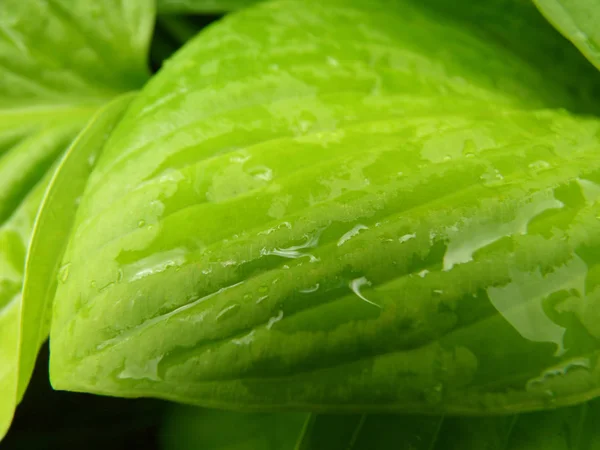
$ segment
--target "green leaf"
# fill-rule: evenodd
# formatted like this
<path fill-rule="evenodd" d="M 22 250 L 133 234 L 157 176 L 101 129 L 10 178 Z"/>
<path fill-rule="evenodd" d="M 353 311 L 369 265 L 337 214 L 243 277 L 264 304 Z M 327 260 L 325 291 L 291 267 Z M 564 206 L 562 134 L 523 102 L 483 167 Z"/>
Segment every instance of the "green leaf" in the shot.
<path fill-rule="evenodd" d="M 132 94 L 127 94 L 114 100 L 100 110 L 90 121 L 75 140 L 61 161 L 54 175 L 37 215 L 35 230 L 32 237 L 27 257 L 21 316 L 20 365 L 19 397 L 21 397 L 33 369 L 37 350 L 47 337 L 50 327 L 50 318 L 51 304 L 57 284 L 56 272 L 63 276 L 67 268 L 63 268 L 63 272 L 59 271 L 60 262 L 80 198 L 89 175 L 106 141 L 132 99 Z"/>
<path fill-rule="evenodd" d="M 17 399 L 18 369 L 18 349 L 21 297 L 20 293 L 24 262 L 29 238 L 38 207 L 48 182 L 44 180 L 39 183 L 8 221 L 0 227 L 0 290 L 0 362 L 0 391 L 3 395 L 3 400 L 0 404 L 0 436 L 4 436 L 9 426 Z"/>
<path fill-rule="evenodd" d="M 409 416 L 385 414 L 367 415 L 331 415 L 291 413 L 265 414 L 246 414 L 203 409 L 186 406 L 173 406 L 167 413 L 160 433 L 162 448 L 168 450 L 387 450 L 594 450 L 600 445 L 600 434 L 596 424 L 600 416 L 600 402 L 596 400 L 576 406 L 556 410 L 516 415 L 478 418 L 431 416 Z"/>
<path fill-rule="evenodd" d="M 599 305 L 600 203 L 600 120 L 575 114 L 584 101 L 555 75 L 493 37 L 463 27 L 463 19 L 410 2 L 330 1 L 263 3 L 228 17 L 187 44 L 142 91 L 114 131 L 86 185 L 63 263 L 69 270 L 57 289 L 51 334 L 51 380 L 55 388 L 130 397 L 153 396 L 199 405 L 251 410 L 289 409 L 346 412 L 511 413 L 582 402 L 598 395 Z M 595 70 L 589 79 L 576 67 L 573 74 L 589 87 L 600 81 Z"/>
<path fill-rule="evenodd" d="M 598 25 L 600 22 L 600 4 L 594 0 L 534 0 L 534 2 L 546 18 L 588 58 L 590 62 L 600 69 L 600 28 Z"/>
<path fill-rule="evenodd" d="M 38 344 L 46 337 L 37 330 L 38 323 L 28 323 L 27 336 L 20 336 L 21 290 L 26 255 L 38 207 L 57 161 L 90 117 L 101 105 L 115 96 L 139 87 L 149 77 L 145 59 L 154 13 L 153 3 L 145 0 L 127 1 L 111 0 L 100 4 L 59 0 L 5 0 L 0 3 L 0 237 L 0 315 L 3 321 L 0 357 L 0 395 L 4 398 L 0 414 L 0 438 L 5 434 L 15 405 L 21 397 L 30 375 Z M 19 353 L 27 355 L 23 366 L 17 371 Z M 31 298 L 29 307 L 36 309 L 37 298 Z M 29 344 L 17 349 L 20 338 Z"/>
<path fill-rule="evenodd" d="M 293 450 L 309 415 L 304 413 L 231 413 L 226 411 L 208 410 L 187 406 L 171 405 L 166 414 L 164 422 L 159 434 L 161 442 L 163 448 L 177 450 L 203 448 L 207 449 L 232 450 Z"/>
<path fill-rule="evenodd" d="M 181 13 L 219 13 L 238 10 L 249 6 L 258 2 L 260 0 L 157 0 L 157 7 L 158 13 L 166 14 Z"/>

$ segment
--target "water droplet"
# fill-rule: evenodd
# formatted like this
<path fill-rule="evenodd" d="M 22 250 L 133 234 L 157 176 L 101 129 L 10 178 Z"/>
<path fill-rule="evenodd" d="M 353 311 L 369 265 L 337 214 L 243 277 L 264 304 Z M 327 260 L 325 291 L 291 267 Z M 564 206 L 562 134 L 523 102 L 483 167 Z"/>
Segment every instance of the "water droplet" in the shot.
<path fill-rule="evenodd" d="M 462 154 L 466 157 L 474 157 L 477 150 L 477 147 L 473 139 L 465 139 L 464 143 L 463 144 Z"/>
<path fill-rule="evenodd" d="M 508 222 L 500 223 L 491 220 L 487 222 L 475 222 L 455 225 L 447 228 L 447 234 L 450 238 L 443 261 L 443 270 L 448 271 L 458 264 L 468 263 L 473 260 L 474 253 L 504 237 L 526 234 L 528 225 L 533 218 L 550 209 L 563 208 L 563 203 L 553 197 L 541 192 L 540 194 L 532 197 L 521 205 L 515 213 L 514 219 Z"/>
<path fill-rule="evenodd" d="M 243 153 L 238 153 L 240 154 L 233 155 L 230 157 L 230 161 L 234 163 L 242 164 L 248 161 L 251 157 L 251 155 Z"/>
<path fill-rule="evenodd" d="M 236 339 L 232 339 L 232 343 L 236 345 L 247 345 L 253 342 L 254 338 L 255 330 L 252 330 L 252 331 L 240 338 Z"/>
<path fill-rule="evenodd" d="M 319 289 L 320 285 L 321 284 L 317 283 L 315 285 L 305 289 L 299 290 L 300 293 L 304 293 L 306 294 L 315 292 Z"/>
<path fill-rule="evenodd" d="M 270 318 L 266 326 L 267 329 L 271 329 L 274 324 L 278 322 L 282 319 L 284 315 L 283 310 L 279 310 L 278 314 L 275 316 Z"/>
<path fill-rule="evenodd" d="M 227 267 L 234 266 L 238 263 L 234 260 L 225 260 L 220 263 L 222 267 Z"/>
<path fill-rule="evenodd" d="M 261 294 L 264 294 L 268 292 L 269 290 L 268 286 L 264 285 L 263 285 L 258 288 L 258 292 Z"/>
<path fill-rule="evenodd" d="M 578 179 L 577 181 L 580 186 L 581 191 L 585 199 L 588 204 L 594 204 L 600 197 L 600 185 L 589 180 L 585 179 Z"/>
<path fill-rule="evenodd" d="M 227 319 L 232 317 L 238 313 L 241 307 L 240 304 L 235 303 L 226 307 L 219 312 L 216 317 L 216 320 L 219 321 Z"/>
<path fill-rule="evenodd" d="M 71 263 L 65 263 L 59 270 L 59 274 L 58 272 L 60 282 L 65 284 L 69 277 Z"/>
<path fill-rule="evenodd" d="M 299 258 L 308 257 L 311 262 L 318 262 L 320 259 L 311 254 L 302 252 L 301 250 L 317 247 L 320 235 L 323 229 L 320 230 L 312 235 L 305 235 L 306 241 L 302 244 L 285 248 L 276 248 L 272 249 L 262 248 L 260 254 L 263 256 L 273 255 L 285 258 L 295 259 Z"/>
<path fill-rule="evenodd" d="M 163 357 L 163 355 L 152 359 L 147 359 L 142 363 L 126 359 L 125 368 L 119 373 L 118 378 L 121 379 L 133 379 L 137 380 L 146 379 L 153 381 L 160 381 L 160 377 L 158 375 L 158 366 Z"/>
<path fill-rule="evenodd" d="M 416 238 L 416 233 L 411 233 L 413 234 L 408 234 L 404 235 L 399 238 L 399 242 L 402 243 L 406 242 L 412 239 Z"/>
<path fill-rule="evenodd" d="M 434 291 L 433 289 L 433 293 L 437 295 L 443 295 L 444 291 L 439 289 L 435 289 Z"/>
<path fill-rule="evenodd" d="M 365 277 L 361 277 L 353 280 L 349 283 L 350 288 L 359 298 L 368 303 L 381 309 L 381 306 L 369 300 L 361 293 L 360 289 L 364 286 L 370 286 L 373 284 Z"/>
<path fill-rule="evenodd" d="M 327 64 L 333 67 L 338 67 L 340 64 L 338 60 L 330 56 L 328 56 L 327 59 Z"/>
<path fill-rule="evenodd" d="M 248 172 L 255 178 L 264 181 L 271 181 L 273 177 L 273 173 L 271 169 L 265 166 L 258 166 L 251 168 Z"/>
<path fill-rule="evenodd" d="M 568 391 L 575 383 L 583 381 L 591 376 L 591 360 L 587 357 L 576 357 L 568 360 L 556 366 L 547 369 L 538 376 L 529 380 L 526 385 L 526 389 L 531 392 L 540 392 L 545 394 L 552 393 L 551 397 L 555 397 L 557 392 L 563 391 Z"/>
<path fill-rule="evenodd" d="M 266 295 L 265 295 L 260 297 L 256 300 L 256 302 L 254 303 L 259 304 L 270 296 Z"/>
<path fill-rule="evenodd" d="M 95 165 L 97 158 L 98 154 L 97 153 L 93 153 L 89 155 L 87 161 L 89 167 L 93 167 Z"/>
<path fill-rule="evenodd" d="M 146 223 L 145 220 L 141 219 L 143 220 L 139 220 L 138 223 L 138 227 L 140 228 L 144 227 Z"/>
<path fill-rule="evenodd" d="M 426 269 L 424 269 L 417 273 L 417 275 L 422 278 L 424 278 L 428 273 L 429 275 L 430 271 Z"/>
<path fill-rule="evenodd" d="M 547 161 L 539 160 L 529 164 L 528 167 L 531 171 L 537 172 L 545 170 L 551 168 L 551 165 Z"/>
<path fill-rule="evenodd" d="M 361 224 L 357 224 L 350 230 L 341 236 L 337 243 L 338 247 L 342 245 L 349 240 L 360 233 L 363 230 L 368 230 L 367 226 Z"/>
<path fill-rule="evenodd" d="M 284 228 L 288 229 L 292 229 L 292 227 L 291 223 L 286 221 L 281 223 L 276 226 L 260 232 L 256 234 L 259 235 L 268 235 L 280 229 Z"/>
<path fill-rule="evenodd" d="M 524 272 L 516 270 L 511 271 L 511 282 L 501 287 L 488 287 L 487 292 L 491 303 L 514 328 L 522 337 L 534 342 L 547 342 L 556 344 L 555 356 L 560 356 L 565 353 L 564 339 L 566 328 L 554 322 L 545 311 L 543 304 L 543 299 L 558 291 L 567 290 L 575 290 L 585 299 L 585 282 L 587 275 L 587 265 L 579 256 L 574 256 L 570 261 L 550 272 L 542 275 L 539 268 L 532 272 Z"/>
<path fill-rule="evenodd" d="M 483 180 L 486 185 L 488 185 L 492 186 L 498 184 L 504 180 L 503 176 L 498 169 L 494 169 L 493 171 L 487 172 L 482 175 L 481 175 L 480 179 Z"/>

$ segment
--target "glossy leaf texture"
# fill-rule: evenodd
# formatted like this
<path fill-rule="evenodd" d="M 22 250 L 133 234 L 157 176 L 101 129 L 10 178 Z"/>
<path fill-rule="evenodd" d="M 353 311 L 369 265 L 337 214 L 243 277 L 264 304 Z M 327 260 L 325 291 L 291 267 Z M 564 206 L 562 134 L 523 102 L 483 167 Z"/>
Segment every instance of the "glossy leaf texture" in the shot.
<path fill-rule="evenodd" d="M 321 2 L 284 1 L 261 4 L 228 17 L 187 44 L 140 93 L 114 131 L 86 185 L 62 264 L 68 269 L 57 289 L 51 334 L 51 380 L 55 388 L 123 396 L 155 396 L 194 404 L 251 410 L 384 411 L 481 414 L 518 412 L 581 402 L 598 395 L 598 267 L 600 171 L 600 121 L 564 110 L 581 104 L 579 94 L 505 44 L 463 26 L 462 19 L 411 2 L 331 1 Z M 580 84 L 592 86 L 600 80 L 595 71 Z"/>
<path fill-rule="evenodd" d="M 434 416 L 409 416 L 388 414 L 354 415 L 335 415 L 292 413 L 250 414 L 201 409 L 188 406 L 173 406 L 167 414 L 161 433 L 162 448 L 166 450 L 447 450 L 593 450 L 600 448 L 600 434 L 596 424 L 600 416 L 600 403 L 596 400 L 591 402 L 556 410 L 505 416 L 475 418 Z"/>
<path fill-rule="evenodd" d="M 589 60 L 593 64 L 600 70 L 600 28 L 598 24 L 600 23 L 600 4 L 595 0 L 534 0 L 535 3 L 548 20 L 570 40 Z"/>
<path fill-rule="evenodd" d="M 0 409 L 0 439 L 6 431 L 15 405 L 21 397 L 30 375 L 39 344 L 46 336 L 38 336 L 38 327 L 43 326 L 47 331 L 47 311 L 39 323 L 27 323 L 30 335 L 25 337 L 26 345 L 18 349 L 21 325 L 21 293 L 25 261 L 38 207 L 57 161 L 97 108 L 116 95 L 139 87 L 149 77 L 145 59 L 154 11 L 153 3 L 145 0 L 133 1 L 82 2 L 25 0 L 5 0 L 0 3 L 0 237 L 0 315 L 2 321 L 0 345 L 0 395 L 3 399 Z M 27 355 L 25 363 L 18 371 L 18 353 Z M 38 298 L 31 298 L 32 305 L 35 309 Z"/>

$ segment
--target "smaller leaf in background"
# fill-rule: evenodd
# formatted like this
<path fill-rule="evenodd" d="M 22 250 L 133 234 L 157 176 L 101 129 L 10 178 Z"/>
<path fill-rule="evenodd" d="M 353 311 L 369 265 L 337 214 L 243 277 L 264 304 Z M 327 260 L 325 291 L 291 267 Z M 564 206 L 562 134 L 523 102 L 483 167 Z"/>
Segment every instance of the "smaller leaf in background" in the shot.
<path fill-rule="evenodd" d="M 234 413 L 226 411 L 201 409 L 191 406 L 171 404 L 165 415 L 165 420 L 159 434 L 162 449 L 183 450 L 205 449 L 210 450 L 291 450 L 295 449 L 303 431 L 312 415 L 305 413 Z"/>
<path fill-rule="evenodd" d="M 581 405 L 549 411 L 508 416 L 484 417 L 479 418 L 382 414 L 332 415 L 292 413 L 262 414 L 252 414 L 203 409 L 175 404 L 168 409 L 159 435 L 163 450 L 597 450 L 600 446 L 600 428 L 596 425 L 600 419 L 600 399 Z"/>
<path fill-rule="evenodd" d="M 19 347 L 21 303 L 21 284 L 24 273 L 25 259 L 30 236 L 33 228 L 39 205 L 51 178 L 47 174 L 31 191 L 10 218 L 0 226 L 0 399 L 0 439 L 4 436 L 10 424 L 14 409 L 20 399 L 18 391 L 19 381 Z"/>
<path fill-rule="evenodd" d="M 55 172 L 40 207 L 28 251 L 22 297 L 20 345 L 20 373 L 19 398 L 22 394 L 34 364 L 37 349 L 45 339 L 49 331 L 51 304 L 57 283 L 56 276 L 63 277 L 68 276 L 68 266 L 59 271 L 59 264 L 77 208 L 79 199 L 83 192 L 87 180 L 102 149 L 135 94 L 127 94 L 114 100 L 100 110 L 90 121 L 75 140 L 66 153 Z"/>
<path fill-rule="evenodd" d="M 600 2 L 597 0 L 534 0 L 534 2 L 546 18 L 587 57 L 590 62 L 600 69 Z"/>

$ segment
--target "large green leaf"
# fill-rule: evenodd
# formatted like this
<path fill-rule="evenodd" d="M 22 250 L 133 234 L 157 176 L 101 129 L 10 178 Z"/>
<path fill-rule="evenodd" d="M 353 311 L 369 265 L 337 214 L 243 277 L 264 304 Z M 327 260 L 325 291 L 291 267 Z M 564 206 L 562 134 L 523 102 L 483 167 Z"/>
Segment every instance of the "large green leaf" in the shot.
<path fill-rule="evenodd" d="M 464 25 L 464 17 L 415 2 L 329 1 L 264 3 L 229 17 L 186 45 L 142 91 L 115 130 L 88 181 L 64 258 L 51 329 L 51 379 L 56 388 L 123 396 L 154 396 L 202 405 L 255 410 L 284 408 L 329 411 L 406 411 L 462 413 L 517 412 L 580 402 L 598 394 L 598 270 L 600 170 L 600 120 L 574 115 L 587 100 L 562 81 L 569 67 L 553 72 L 505 43 Z M 572 75 L 582 85 L 597 88 L 599 77 L 574 65 Z"/>
<path fill-rule="evenodd" d="M 374 415 L 328 415 L 295 413 L 249 414 L 207 410 L 186 406 L 173 406 L 167 414 L 161 432 L 162 447 L 166 450 L 447 450 L 592 450 L 600 448 L 600 432 L 597 425 L 600 415 L 600 402 L 596 400 L 581 405 L 549 411 L 507 416 L 476 418 L 432 416 Z"/>
<path fill-rule="evenodd" d="M 38 327 L 46 328 L 47 313 L 40 314 L 39 322 L 28 322 L 28 318 L 21 319 L 21 290 L 28 245 L 38 207 L 56 161 L 99 106 L 116 95 L 139 87 L 149 77 L 146 65 L 146 50 L 153 20 L 153 3 L 149 1 L 72 2 L 65 0 L 5 0 L 0 3 L 0 237 L 0 315 L 2 319 L 0 346 L 0 391 L 3 401 L 0 407 L 0 438 L 5 434 L 15 404 L 22 395 L 31 371 L 38 345 L 46 336 L 39 334 Z M 18 374 L 18 354 L 27 356 Z M 35 309 L 38 298 L 25 299 Z M 20 326 L 26 322 L 26 336 L 20 335 Z M 19 339 L 26 343 L 17 349 Z"/>
<path fill-rule="evenodd" d="M 600 70 L 600 3 L 596 0 L 534 0 L 535 3 L 548 20 L 554 25 Z"/>

